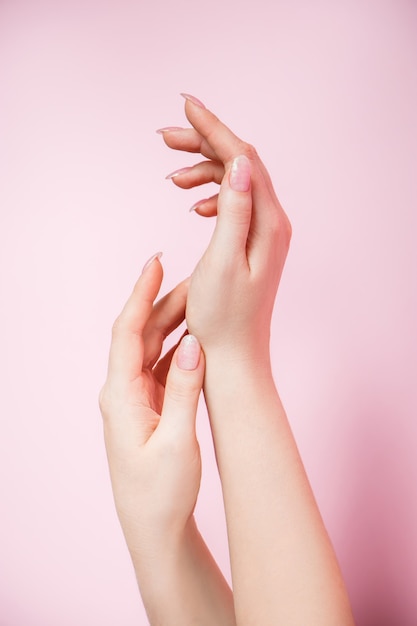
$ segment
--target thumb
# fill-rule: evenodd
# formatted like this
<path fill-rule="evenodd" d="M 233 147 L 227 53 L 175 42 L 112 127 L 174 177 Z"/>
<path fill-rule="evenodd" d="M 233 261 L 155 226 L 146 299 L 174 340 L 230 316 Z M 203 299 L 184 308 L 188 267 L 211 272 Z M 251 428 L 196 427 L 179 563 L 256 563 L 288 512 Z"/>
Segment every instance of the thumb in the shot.
<path fill-rule="evenodd" d="M 223 256 L 226 250 L 233 254 L 240 251 L 245 253 L 252 212 L 251 175 L 251 163 L 248 157 L 243 154 L 234 158 L 223 179 L 218 197 L 216 226 L 212 240 L 212 247 Z"/>
<path fill-rule="evenodd" d="M 195 433 L 195 423 L 199 397 L 203 383 L 205 360 L 200 344 L 195 336 L 187 334 L 182 339 L 172 358 L 171 365 L 166 380 L 165 391 L 159 430 L 174 429 L 177 434 L 187 435 Z"/>

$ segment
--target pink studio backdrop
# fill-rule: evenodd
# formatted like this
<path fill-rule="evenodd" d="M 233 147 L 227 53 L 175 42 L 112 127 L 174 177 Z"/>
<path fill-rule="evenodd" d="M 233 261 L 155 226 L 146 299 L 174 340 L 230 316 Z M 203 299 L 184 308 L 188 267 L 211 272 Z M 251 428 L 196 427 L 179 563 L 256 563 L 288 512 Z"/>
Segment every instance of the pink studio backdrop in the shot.
<path fill-rule="evenodd" d="M 175 168 L 195 162 L 195 157 L 175 154 L 165 148 L 155 128 L 185 123 L 180 90 L 196 94 L 241 136 L 255 144 L 270 170 L 279 195 L 294 225 L 294 238 L 275 314 L 272 351 L 277 381 L 318 500 L 344 571 L 359 626 L 417 626 L 416 212 L 417 4 L 411 0 L 276 0 L 213 2 L 116 0 L 75 2 L 3 0 L 0 5 L 0 375 L 1 399 L 0 474 L 0 626 L 135 626 L 147 623 L 113 507 L 96 396 L 105 376 L 110 327 L 148 256 L 163 249 L 164 292 L 190 272 L 209 239 L 213 224 L 187 212 L 189 206 L 212 190 L 180 191 L 163 177 Z M 218 561 L 229 576 L 227 548 L 219 484 L 204 410 L 198 420 L 204 463 L 204 479 L 197 513 L 200 527 Z"/>

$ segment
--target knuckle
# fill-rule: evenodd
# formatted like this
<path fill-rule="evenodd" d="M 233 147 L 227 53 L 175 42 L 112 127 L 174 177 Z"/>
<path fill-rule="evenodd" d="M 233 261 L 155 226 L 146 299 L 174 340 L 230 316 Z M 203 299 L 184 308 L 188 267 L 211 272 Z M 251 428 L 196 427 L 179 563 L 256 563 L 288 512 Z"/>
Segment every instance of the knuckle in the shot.
<path fill-rule="evenodd" d="M 287 221 L 287 237 L 289 242 L 290 242 L 292 238 L 293 230 L 291 222 L 288 219 Z"/>
<path fill-rule="evenodd" d="M 165 433 L 161 440 L 160 454 L 162 459 L 173 458 L 180 456 L 183 448 L 184 448 L 184 443 L 181 437 L 178 437 L 178 433 L 173 429 Z"/>
<path fill-rule="evenodd" d="M 285 244 L 289 245 L 292 235 L 292 227 L 290 222 L 286 214 L 282 210 L 280 213 L 276 212 L 271 224 L 271 228 L 274 238 L 277 238 Z"/>
<path fill-rule="evenodd" d="M 252 144 L 242 141 L 241 146 L 242 154 L 243 154 L 248 157 L 249 160 L 253 161 L 257 159 L 258 155 L 256 149 Z"/>
<path fill-rule="evenodd" d="M 176 403 L 181 404 L 187 403 L 195 397 L 199 393 L 201 385 L 196 381 L 193 380 L 183 381 L 184 382 L 177 381 L 173 382 L 166 388 L 166 392 L 169 396 L 171 400 Z"/>
<path fill-rule="evenodd" d="M 123 324 L 122 316 L 120 314 L 115 320 L 112 327 L 112 336 L 118 335 L 120 332 L 122 328 Z"/>
<path fill-rule="evenodd" d="M 100 390 L 98 398 L 99 406 L 100 409 L 103 414 L 104 411 L 108 406 L 108 402 L 107 389 L 105 384 Z"/>
<path fill-rule="evenodd" d="M 168 390 L 166 390 L 170 398 L 173 402 L 181 404 L 189 398 L 190 394 L 190 390 L 184 385 L 175 384 L 175 385 L 170 386 Z"/>
<path fill-rule="evenodd" d="M 182 459 L 182 461 L 187 457 L 188 460 L 200 465 L 201 461 L 200 460 L 199 447 L 192 429 L 188 430 L 172 427 L 174 428 L 167 428 L 160 434 L 159 443 L 159 452 L 161 456 L 161 462 L 165 462 L 167 459 L 174 460 Z"/>
<path fill-rule="evenodd" d="M 288 244 L 290 243 L 292 236 L 292 227 L 291 223 L 289 219 L 285 213 L 284 212 L 281 219 L 281 223 L 280 227 L 284 241 Z"/>
<path fill-rule="evenodd" d="M 99 393 L 98 399 L 100 411 L 102 416 L 104 420 L 108 420 L 108 419 L 111 414 L 111 410 L 112 404 L 111 395 L 107 383 L 105 383 L 101 389 Z"/>

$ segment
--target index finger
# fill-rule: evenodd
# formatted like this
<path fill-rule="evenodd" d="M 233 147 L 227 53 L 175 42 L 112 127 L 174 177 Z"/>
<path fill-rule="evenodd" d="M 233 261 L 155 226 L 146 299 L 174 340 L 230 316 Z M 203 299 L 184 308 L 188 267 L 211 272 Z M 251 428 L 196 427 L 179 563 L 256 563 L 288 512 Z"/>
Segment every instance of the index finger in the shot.
<path fill-rule="evenodd" d="M 186 99 L 185 108 L 185 113 L 193 128 L 165 127 L 156 131 L 161 134 L 166 144 L 171 148 L 193 153 L 200 153 L 208 159 L 220 161 L 226 163 L 232 160 L 234 156 L 241 153 L 244 142 L 240 139 L 210 111 L 198 100 L 187 94 L 180 94 Z"/>
<path fill-rule="evenodd" d="M 144 351 L 143 333 L 147 322 L 153 310 L 153 305 L 161 285 L 163 273 L 162 266 L 159 261 L 159 257 L 155 256 L 151 263 L 145 268 L 135 285 L 132 293 L 120 314 L 113 325 L 108 368 L 108 378 L 114 385 L 121 385 L 132 382 L 139 376 L 142 370 Z"/>
<path fill-rule="evenodd" d="M 198 100 L 192 96 L 183 93 L 182 96 L 186 99 L 185 107 L 185 111 L 187 118 L 194 128 L 201 136 L 203 140 L 201 147 L 203 151 L 206 149 L 203 142 L 207 142 L 209 148 L 214 151 L 220 161 L 226 164 L 232 161 L 235 156 L 242 153 L 245 143 L 238 137 L 213 113 L 208 109 Z"/>

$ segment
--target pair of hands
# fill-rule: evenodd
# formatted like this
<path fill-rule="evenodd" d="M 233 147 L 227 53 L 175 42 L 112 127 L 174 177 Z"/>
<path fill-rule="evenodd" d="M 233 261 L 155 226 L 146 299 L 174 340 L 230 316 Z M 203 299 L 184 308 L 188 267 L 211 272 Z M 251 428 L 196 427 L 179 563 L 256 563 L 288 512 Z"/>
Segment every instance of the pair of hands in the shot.
<path fill-rule="evenodd" d="M 219 194 L 196 204 L 195 211 L 202 216 L 218 216 L 211 242 L 191 276 L 154 305 L 164 273 L 157 254 L 145 267 L 113 329 L 107 379 L 100 395 L 100 405 L 104 420 L 105 439 L 116 506 L 129 548 L 133 552 L 143 538 L 162 537 L 183 532 L 192 519 L 200 485 L 201 461 L 195 429 L 195 420 L 199 395 L 203 384 L 205 361 L 221 358 L 231 366 L 242 361 L 269 365 L 269 336 L 271 316 L 276 293 L 288 250 L 291 234 L 290 224 L 275 195 L 269 175 L 253 147 L 238 138 L 195 98 L 186 95 L 185 112 L 192 128 L 167 127 L 159 131 L 170 148 L 203 155 L 205 160 L 192 167 L 178 170 L 169 176 L 177 186 L 187 189 L 212 181 L 220 184 Z M 185 318 L 190 334 L 183 338 L 179 345 L 160 358 L 164 340 Z"/>

